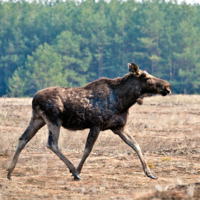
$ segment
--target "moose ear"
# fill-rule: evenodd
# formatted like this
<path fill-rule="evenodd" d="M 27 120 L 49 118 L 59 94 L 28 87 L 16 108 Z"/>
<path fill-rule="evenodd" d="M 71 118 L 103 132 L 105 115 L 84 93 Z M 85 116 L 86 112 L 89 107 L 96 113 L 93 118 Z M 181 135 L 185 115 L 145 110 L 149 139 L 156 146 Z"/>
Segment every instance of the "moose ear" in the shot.
<path fill-rule="evenodd" d="M 127 67 L 128 66 L 129 73 L 130 71 L 131 73 L 131 63 L 128 63 Z"/>
<path fill-rule="evenodd" d="M 139 67 L 134 63 L 130 63 L 132 64 L 128 63 L 128 67 L 129 71 L 137 75 L 139 75 Z"/>

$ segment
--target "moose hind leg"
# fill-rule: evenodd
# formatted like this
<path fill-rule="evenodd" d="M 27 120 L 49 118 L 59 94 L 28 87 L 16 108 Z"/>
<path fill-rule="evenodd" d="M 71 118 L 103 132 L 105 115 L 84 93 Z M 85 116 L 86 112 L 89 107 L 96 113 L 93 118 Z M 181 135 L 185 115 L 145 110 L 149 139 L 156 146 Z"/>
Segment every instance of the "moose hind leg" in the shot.
<path fill-rule="evenodd" d="M 87 139 L 83 155 L 81 160 L 78 166 L 77 170 L 80 175 L 80 173 L 82 168 L 85 161 L 89 155 L 92 150 L 92 149 L 97 138 L 100 132 L 100 129 L 98 127 L 95 127 L 91 128 Z"/>
<path fill-rule="evenodd" d="M 58 147 L 58 142 L 60 130 L 60 126 L 59 125 L 55 123 L 53 124 L 49 122 L 48 124 L 49 134 L 47 145 L 47 147 L 57 155 L 66 165 L 67 166 L 74 177 L 74 180 L 81 180 L 80 176 L 78 175 L 77 171 L 74 166 L 61 152 Z"/>
<path fill-rule="evenodd" d="M 114 133 L 120 136 L 120 138 L 134 150 L 137 154 L 142 164 L 144 172 L 145 173 L 147 177 L 154 179 L 156 179 L 158 178 L 152 175 L 150 170 L 147 164 L 147 163 L 144 158 L 140 147 L 138 143 L 137 143 L 133 137 L 126 128 L 118 130 L 113 130 Z"/>
<path fill-rule="evenodd" d="M 8 171 L 7 178 L 10 180 L 12 180 L 11 175 L 15 167 L 18 160 L 20 154 L 22 150 L 26 145 L 33 137 L 37 132 L 39 129 L 45 125 L 45 121 L 41 118 L 40 117 L 38 118 L 34 117 L 34 115 L 33 115 L 27 128 L 23 134 L 19 137 L 18 141 L 18 145 L 16 149 L 15 153 L 9 166 L 7 170 Z"/>

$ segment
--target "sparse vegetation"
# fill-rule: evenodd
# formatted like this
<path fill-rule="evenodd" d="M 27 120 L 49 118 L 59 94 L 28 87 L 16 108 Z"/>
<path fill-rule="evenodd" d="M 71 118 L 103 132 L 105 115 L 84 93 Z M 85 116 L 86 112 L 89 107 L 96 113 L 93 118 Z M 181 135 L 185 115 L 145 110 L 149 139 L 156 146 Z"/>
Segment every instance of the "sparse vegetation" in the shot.
<path fill-rule="evenodd" d="M 152 168 L 150 169 L 155 168 L 154 164 L 155 163 L 151 162 L 149 163 L 148 164 L 149 168 Z"/>
<path fill-rule="evenodd" d="M 172 160 L 172 159 L 168 157 L 164 157 L 163 159 L 162 157 L 162 162 L 166 162 L 165 161 L 171 162 Z"/>
<path fill-rule="evenodd" d="M 200 119 L 199 115 L 200 101 L 200 96 L 196 95 L 188 96 L 176 95 L 163 98 L 159 96 L 144 99 L 144 103 L 142 106 L 136 105 L 131 108 L 128 123 L 128 127 L 140 145 L 149 166 L 153 172 L 158 177 L 158 181 L 153 181 L 144 176 L 140 162 L 134 152 L 115 135 L 110 131 L 105 131 L 101 133 L 90 156 L 84 166 L 82 176 L 83 180 L 79 182 L 74 182 L 65 165 L 60 161 L 58 157 L 51 152 L 46 148 L 47 136 L 47 127 L 42 128 L 30 142 L 22 152 L 20 156 L 19 161 L 13 174 L 14 181 L 7 180 L 6 175 L 6 169 L 14 153 L 17 143 L 18 137 L 22 134 L 28 123 L 31 115 L 31 99 L 1 98 L 0 101 L 0 199 L 65 199 L 97 199 L 101 200 L 108 199 L 168 199 L 177 197 L 175 199 L 199 198 L 200 182 Z M 63 153 L 76 167 L 81 158 L 88 132 L 88 130 L 72 132 L 67 130 L 62 129 L 59 142 L 59 145 Z"/>

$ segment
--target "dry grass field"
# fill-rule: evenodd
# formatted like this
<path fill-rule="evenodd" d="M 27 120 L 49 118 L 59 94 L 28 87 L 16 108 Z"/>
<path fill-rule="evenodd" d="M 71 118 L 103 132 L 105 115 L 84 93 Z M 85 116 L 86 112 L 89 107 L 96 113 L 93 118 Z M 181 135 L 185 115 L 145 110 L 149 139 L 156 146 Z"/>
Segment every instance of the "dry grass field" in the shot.
<path fill-rule="evenodd" d="M 0 200 L 15 199 L 25 200 L 26 199 L 73 199 L 93 200 L 116 199 L 127 200 L 134 199 L 200 199 L 200 96 L 194 95 L 190 96 L 176 95 L 164 97 L 158 96 L 145 99 L 142 106 L 136 105 L 131 108 L 128 123 L 128 128 L 140 145 L 151 169 L 153 174 L 158 177 L 158 180 L 151 180 L 144 175 L 141 164 L 135 152 L 129 147 L 117 136 L 110 131 L 101 132 L 91 154 L 88 158 L 83 168 L 80 182 L 75 182 L 63 162 L 46 147 L 47 137 L 48 135 L 46 126 L 42 128 L 24 149 L 21 154 L 13 175 L 13 182 L 6 179 L 6 170 L 13 156 L 17 143 L 18 138 L 23 132 L 27 126 L 31 115 L 31 99 L 3 98 L 0 99 Z M 71 132 L 62 128 L 59 142 L 59 146 L 65 156 L 77 167 L 82 155 L 88 130 Z"/>

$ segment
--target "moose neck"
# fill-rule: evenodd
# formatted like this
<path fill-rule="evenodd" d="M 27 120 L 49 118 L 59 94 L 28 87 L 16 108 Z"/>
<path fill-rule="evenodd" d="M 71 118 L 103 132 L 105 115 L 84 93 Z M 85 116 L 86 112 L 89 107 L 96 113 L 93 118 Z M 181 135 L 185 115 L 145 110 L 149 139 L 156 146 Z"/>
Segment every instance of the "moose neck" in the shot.
<path fill-rule="evenodd" d="M 136 103 L 136 101 L 140 96 L 141 94 L 140 89 L 141 91 L 141 87 L 136 79 L 134 74 L 130 73 L 121 78 L 118 78 L 118 83 L 116 84 L 115 91 L 116 98 L 117 102 L 117 106 L 116 107 L 119 112 L 126 112 L 132 105 Z"/>

